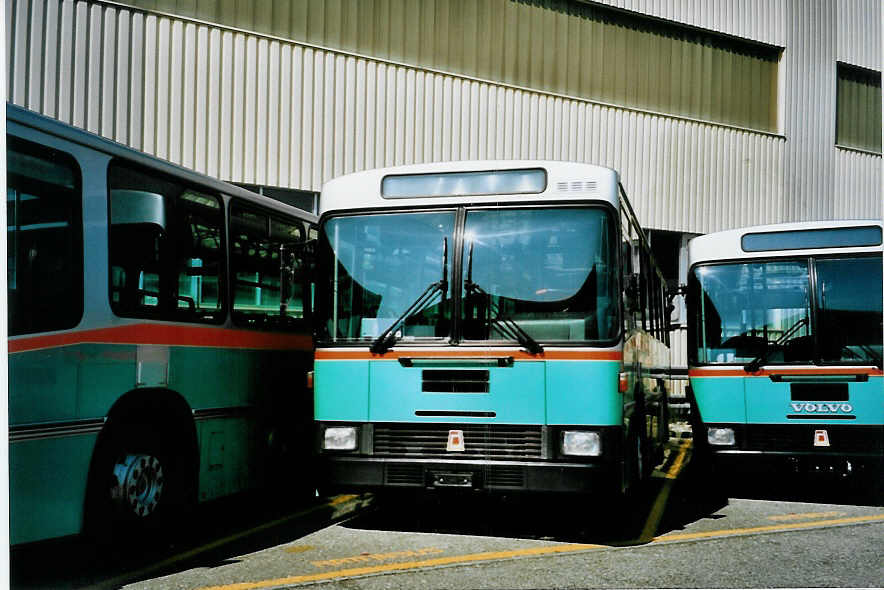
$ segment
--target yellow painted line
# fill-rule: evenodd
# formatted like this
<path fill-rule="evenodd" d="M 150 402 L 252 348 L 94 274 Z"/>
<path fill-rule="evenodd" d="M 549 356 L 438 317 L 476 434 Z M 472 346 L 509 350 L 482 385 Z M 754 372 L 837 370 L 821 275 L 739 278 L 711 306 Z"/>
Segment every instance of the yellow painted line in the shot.
<path fill-rule="evenodd" d="M 664 476 L 668 479 L 676 479 L 682 469 L 688 455 L 688 451 L 692 450 L 692 444 L 690 440 L 680 446 L 679 452 L 670 468 Z"/>
<path fill-rule="evenodd" d="M 390 572 L 405 571 L 413 569 L 508 559 L 522 557 L 572 553 L 594 549 L 606 548 L 602 545 L 569 544 L 513 550 L 488 552 L 436 558 L 407 562 L 360 567 L 303 575 L 299 575 L 253 582 L 246 582 L 206 587 L 201 590 L 252 590 L 282 585 L 321 581 L 349 577 Z"/>
<path fill-rule="evenodd" d="M 339 495 L 331 499 L 327 505 L 334 506 L 348 502 L 358 497 L 357 495 L 353 494 L 342 494 L 344 495 Z"/>
<path fill-rule="evenodd" d="M 315 548 L 314 546 L 306 545 L 297 545 L 295 546 L 289 547 L 284 550 L 288 553 L 292 553 L 293 554 L 306 552 L 311 550 Z"/>
<path fill-rule="evenodd" d="M 782 515 L 776 515 L 767 517 L 768 520 L 779 521 L 808 520 L 823 518 L 830 518 L 844 515 L 847 513 L 836 511 L 830 511 L 826 512 L 797 513 L 793 513 Z"/>
<path fill-rule="evenodd" d="M 319 568 L 333 566 L 339 566 L 352 563 L 388 561 L 405 557 L 420 557 L 428 555 L 440 554 L 445 552 L 445 550 L 434 547 L 421 548 L 423 549 L 397 551 L 393 552 L 372 554 L 370 553 L 365 553 L 355 556 L 310 562 L 313 565 Z"/>
<path fill-rule="evenodd" d="M 680 473 L 686 462 L 691 446 L 690 441 L 689 443 L 680 446 L 678 454 L 670 467 L 664 475 L 665 480 L 652 508 L 641 533 L 638 540 L 639 543 L 648 542 L 652 540 L 655 536 L 666 507 L 670 493 L 675 481 Z"/>
<path fill-rule="evenodd" d="M 356 495 L 345 495 L 332 498 L 324 504 L 313 506 L 301 511 L 229 536 L 224 538 L 213 541 L 207 544 L 173 556 L 139 570 L 121 575 L 111 579 L 102 581 L 87 587 L 82 590 L 108 588 L 117 588 L 132 580 L 144 578 L 153 573 L 164 569 L 170 566 L 239 539 L 299 518 L 303 518 L 330 507 L 339 506 L 341 510 L 346 507 L 340 505 L 362 498 Z M 347 512 L 335 511 L 329 519 L 330 523 Z M 353 506 L 351 510 L 355 510 L 358 506 Z"/>
<path fill-rule="evenodd" d="M 276 586 L 331 580 L 341 578 L 386 573 L 401 572 L 415 569 L 518 558 L 583 552 L 591 550 L 614 549 L 611 545 L 569 544 L 512 550 L 460 555 L 405 562 L 350 568 L 312 574 L 298 575 L 252 582 L 245 582 L 205 587 L 200 590 L 255 590 Z M 690 540 L 728 537 L 753 533 L 774 532 L 787 532 L 791 530 L 884 521 L 884 514 L 828 520 L 712 531 L 693 533 L 681 533 L 653 538 L 652 543 L 661 543 Z"/>
<path fill-rule="evenodd" d="M 795 523 L 720 530 L 691 533 L 679 533 L 655 537 L 652 541 L 653 543 L 727 537 L 748 534 L 768 532 L 785 532 L 793 530 L 831 526 L 884 521 L 884 514 L 873 515 Z"/>

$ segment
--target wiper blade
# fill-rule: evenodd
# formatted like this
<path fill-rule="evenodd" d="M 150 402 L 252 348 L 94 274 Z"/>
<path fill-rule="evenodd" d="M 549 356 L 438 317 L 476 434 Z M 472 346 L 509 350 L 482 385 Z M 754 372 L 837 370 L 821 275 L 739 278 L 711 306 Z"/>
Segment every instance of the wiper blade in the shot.
<path fill-rule="evenodd" d="M 543 354 L 544 347 L 535 340 L 514 320 L 502 314 L 499 307 L 493 304 L 490 294 L 488 293 L 472 280 L 472 263 L 473 245 L 470 243 L 467 278 L 464 282 L 464 288 L 468 294 L 477 293 L 487 297 L 489 304 L 489 310 L 493 315 L 489 317 L 489 322 L 496 326 L 498 330 L 507 338 L 518 341 L 528 352 L 534 355 Z"/>
<path fill-rule="evenodd" d="M 884 360 L 882 360 L 882 356 L 877 353 L 870 345 L 866 344 L 859 344 L 860 348 L 872 359 L 876 367 L 880 369 L 884 369 Z"/>
<path fill-rule="evenodd" d="M 744 370 L 750 373 L 757 372 L 766 361 L 771 351 L 771 345 L 778 346 L 784 342 L 800 328 L 809 322 L 808 317 L 803 317 L 787 330 L 782 336 L 772 343 L 768 342 L 765 347 L 765 351 L 744 366 Z"/>
<path fill-rule="evenodd" d="M 397 327 L 411 317 L 418 314 L 428 307 L 437 292 L 441 292 L 443 305 L 448 291 L 448 257 L 447 236 L 443 240 L 443 273 L 441 279 L 430 284 L 403 313 L 398 316 L 388 328 L 383 331 L 371 344 L 370 351 L 375 354 L 382 354 L 395 344 L 397 339 L 396 332 Z"/>

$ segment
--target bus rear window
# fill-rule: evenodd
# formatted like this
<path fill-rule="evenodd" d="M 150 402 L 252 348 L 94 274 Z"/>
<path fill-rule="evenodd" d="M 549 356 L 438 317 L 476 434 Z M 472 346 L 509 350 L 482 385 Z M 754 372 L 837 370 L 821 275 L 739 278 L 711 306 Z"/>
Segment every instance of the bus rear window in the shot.
<path fill-rule="evenodd" d="M 882 231 L 880 227 L 874 226 L 863 227 L 855 227 L 803 230 L 781 231 L 761 233 L 749 233 L 742 237 L 742 249 L 746 252 L 751 252 L 830 248 L 863 247 L 882 245 Z"/>

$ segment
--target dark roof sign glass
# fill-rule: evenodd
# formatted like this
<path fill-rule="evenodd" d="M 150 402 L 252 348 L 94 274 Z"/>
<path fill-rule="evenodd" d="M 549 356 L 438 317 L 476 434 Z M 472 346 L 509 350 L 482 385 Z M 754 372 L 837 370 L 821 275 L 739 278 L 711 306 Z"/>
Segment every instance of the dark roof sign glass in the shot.
<path fill-rule="evenodd" d="M 500 194 L 541 194 L 546 188 L 547 182 L 546 171 L 542 169 L 509 170 L 393 175 L 383 177 L 380 194 L 385 198 L 403 198 L 495 195 Z"/>
<path fill-rule="evenodd" d="M 859 226 L 857 227 L 827 228 L 820 229 L 781 231 L 745 234 L 742 238 L 742 249 L 747 252 L 835 248 L 879 246 L 882 242 L 882 228 L 877 226 Z"/>

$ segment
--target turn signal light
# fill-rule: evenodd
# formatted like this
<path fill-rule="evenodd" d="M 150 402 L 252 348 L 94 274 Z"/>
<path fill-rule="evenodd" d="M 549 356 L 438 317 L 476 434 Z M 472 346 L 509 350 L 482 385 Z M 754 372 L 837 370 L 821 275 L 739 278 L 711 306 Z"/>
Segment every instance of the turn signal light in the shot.
<path fill-rule="evenodd" d="M 629 380 L 627 372 L 620 372 L 619 374 L 618 391 L 622 394 L 626 393 L 628 389 L 629 384 Z"/>

